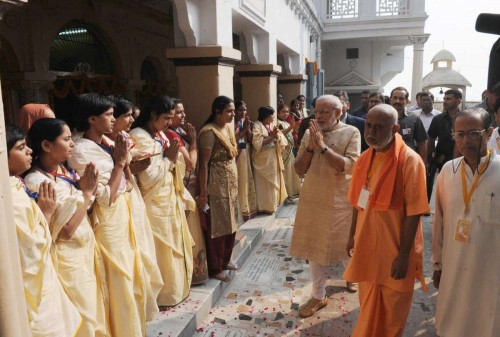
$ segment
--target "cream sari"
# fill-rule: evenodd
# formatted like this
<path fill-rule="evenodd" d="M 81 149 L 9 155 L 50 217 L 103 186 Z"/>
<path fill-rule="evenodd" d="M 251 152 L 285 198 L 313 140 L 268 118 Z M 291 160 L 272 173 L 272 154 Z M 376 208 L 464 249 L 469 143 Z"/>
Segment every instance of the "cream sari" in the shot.
<path fill-rule="evenodd" d="M 106 280 L 109 288 L 110 308 L 110 324 L 112 336 L 129 337 L 146 336 L 146 316 L 145 309 L 146 285 L 140 253 L 137 246 L 131 211 L 130 194 L 126 192 L 131 190 L 132 186 L 123 178 L 115 201 L 110 206 L 110 188 L 108 184 L 114 165 L 111 155 L 93 141 L 84 138 L 80 138 L 75 141 L 74 153 L 67 163 L 81 175 L 82 175 L 88 162 L 94 162 L 99 172 L 99 181 L 94 205 L 90 217 L 97 243 L 102 253 L 106 272 Z"/>
<path fill-rule="evenodd" d="M 33 192 L 38 192 L 39 186 L 43 181 L 50 181 L 56 190 L 57 200 L 57 207 L 49 225 L 53 243 L 51 250 L 52 259 L 59 279 L 66 293 L 72 302 L 77 308 L 82 318 L 82 325 L 76 337 L 104 337 L 109 335 L 106 309 L 109 309 L 109 303 L 105 303 L 107 299 L 107 289 L 100 251 L 95 241 L 94 234 L 87 216 L 86 215 L 71 238 L 68 240 L 58 239 L 61 230 L 68 222 L 84 201 L 82 193 L 69 182 L 59 178 L 55 182 L 43 173 L 37 170 L 32 170 L 25 179 L 27 185 Z"/>
<path fill-rule="evenodd" d="M 16 230 L 18 239 L 19 251 L 28 316 L 32 337 L 74 337 L 82 324 L 82 320 L 78 311 L 66 294 L 59 280 L 51 258 L 50 250 L 52 241 L 48 224 L 36 202 L 28 196 L 20 179 L 16 177 L 10 177 L 10 181 Z"/>
<path fill-rule="evenodd" d="M 284 179 L 284 168 L 282 158 L 282 150 L 288 142 L 280 131 L 278 143 L 274 141 L 266 145 L 262 145 L 264 138 L 268 137 L 269 133 L 265 126 L 258 120 L 254 125 L 252 131 L 253 136 L 252 143 L 252 161 L 254 168 L 254 176 L 256 188 L 258 212 L 262 212 L 271 213 L 275 212 L 281 203 L 287 198 L 287 194 Z"/>
<path fill-rule="evenodd" d="M 193 269 L 193 258 L 192 251 L 193 241 L 187 225 L 184 204 L 181 199 L 180 190 L 174 175 L 170 170 L 174 170 L 175 165 L 170 166 L 171 162 L 160 154 L 151 157 L 151 164 L 148 168 L 137 175 L 139 187 L 146 205 L 147 214 L 150 222 L 154 237 L 157 259 L 164 283 L 157 300 L 159 306 L 175 306 L 187 298 L 189 293 Z M 135 128 L 129 132 L 136 142 L 134 152 L 138 155 L 158 154 L 163 151 L 161 144 L 153 139 L 147 131 L 141 128 Z"/>

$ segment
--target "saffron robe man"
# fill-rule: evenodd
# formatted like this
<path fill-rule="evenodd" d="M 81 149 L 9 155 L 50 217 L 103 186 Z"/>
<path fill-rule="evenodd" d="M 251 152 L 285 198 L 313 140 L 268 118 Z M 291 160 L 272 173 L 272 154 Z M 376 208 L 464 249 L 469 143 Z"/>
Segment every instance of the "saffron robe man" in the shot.
<path fill-rule="evenodd" d="M 425 167 L 419 155 L 404 144 L 402 137 L 398 134 L 397 113 L 395 109 L 384 103 L 372 108 L 368 113 L 365 126 L 365 139 L 370 146 L 360 157 L 355 167 L 348 196 L 349 200 L 354 207 L 351 231 L 347 248 L 348 255 L 352 256 L 344 276 L 347 281 L 359 282 L 360 314 L 352 336 L 357 337 L 379 336 L 390 337 L 401 337 L 411 306 L 415 277 L 425 285 L 422 278 L 423 264 L 423 238 L 421 228 L 420 215 L 429 211 L 426 194 Z"/>

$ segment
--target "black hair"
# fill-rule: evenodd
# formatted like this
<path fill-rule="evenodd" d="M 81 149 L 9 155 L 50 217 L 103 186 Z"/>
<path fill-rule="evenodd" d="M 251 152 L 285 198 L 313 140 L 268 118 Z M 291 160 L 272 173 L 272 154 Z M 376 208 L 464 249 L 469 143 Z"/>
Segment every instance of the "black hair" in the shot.
<path fill-rule="evenodd" d="M 165 95 L 158 95 L 150 98 L 144 105 L 138 118 L 134 123 L 133 128 L 140 127 L 144 128 L 147 124 L 152 118 L 152 114 L 155 113 L 157 117 L 162 114 L 168 114 L 171 110 L 175 108 L 174 101 L 169 97 Z"/>
<path fill-rule="evenodd" d="M 341 98 L 342 96 L 344 100 L 347 103 L 349 103 L 349 97 L 347 92 L 342 90 L 341 90 L 334 92 L 333 96 L 334 95 L 337 96 L 340 100 Z"/>
<path fill-rule="evenodd" d="M 90 127 L 88 122 L 88 118 L 92 116 L 98 116 L 102 114 L 111 108 L 115 108 L 115 104 L 109 98 L 102 94 L 94 93 L 87 93 L 79 96 L 76 101 L 76 106 L 75 110 L 76 118 L 76 130 L 83 132 L 87 131 Z"/>
<path fill-rule="evenodd" d="M 379 99 L 381 103 L 384 103 L 385 102 L 385 98 L 383 94 L 375 91 L 376 92 L 372 92 L 369 94 L 369 98 L 375 97 L 375 96 Z"/>
<path fill-rule="evenodd" d="M 297 102 L 300 98 L 304 98 L 305 99 L 306 98 L 305 95 L 301 94 L 297 96 L 296 98 Z"/>
<path fill-rule="evenodd" d="M 316 102 L 319 96 L 316 97 L 315 96 L 311 102 L 311 106 L 314 108 L 315 108 Z"/>
<path fill-rule="evenodd" d="M 394 91 L 405 91 L 406 95 L 405 93 L 405 97 L 408 101 L 409 97 L 409 93 L 408 91 L 405 87 L 399 86 L 393 89 L 392 90 L 390 94 L 390 98 L 391 96 L 392 98 Z"/>
<path fill-rule="evenodd" d="M 8 154 L 13 147 L 14 147 L 17 142 L 26 139 L 26 135 L 24 131 L 19 127 L 16 125 L 10 123 L 6 123 L 6 136 L 7 148 L 7 152 Z"/>
<path fill-rule="evenodd" d="M 268 117 L 274 114 L 275 111 L 274 110 L 271 106 L 263 106 L 258 109 L 258 119 L 261 123 L 262 122 Z"/>
<path fill-rule="evenodd" d="M 430 92 L 426 91 L 428 92 L 419 92 L 419 96 L 420 98 L 425 97 L 430 97 L 433 102 L 434 100 L 434 95 Z"/>
<path fill-rule="evenodd" d="M 212 103 L 211 114 L 208 118 L 203 125 L 206 125 L 215 121 L 215 118 L 217 114 L 221 114 L 226 106 L 231 103 L 235 102 L 230 98 L 226 96 L 217 96 Z"/>
<path fill-rule="evenodd" d="M 462 94 L 459 90 L 455 89 L 450 89 L 446 91 L 445 91 L 444 95 L 453 95 L 455 99 L 462 99 Z"/>
<path fill-rule="evenodd" d="M 183 104 L 183 103 L 182 99 L 178 98 L 171 98 L 173 102 L 174 106 L 174 107 L 179 104 Z"/>
<path fill-rule="evenodd" d="M 116 96 L 112 95 L 107 97 L 115 104 L 113 116 L 117 118 L 125 114 L 131 110 L 133 110 L 134 106 L 133 103 L 120 96 Z"/>
<path fill-rule="evenodd" d="M 235 110 L 238 111 L 243 105 L 247 105 L 246 104 L 245 102 L 241 100 L 238 100 L 234 102 L 235 104 Z"/>
<path fill-rule="evenodd" d="M 41 118 L 33 123 L 28 133 L 28 146 L 32 149 L 33 153 L 32 155 L 35 160 L 43 153 L 42 144 L 43 141 L 46 140 L 50 142 L 54 142 L 63 132 L 64 128 L 67 124 L 62 120 L 54 118 Z"/>

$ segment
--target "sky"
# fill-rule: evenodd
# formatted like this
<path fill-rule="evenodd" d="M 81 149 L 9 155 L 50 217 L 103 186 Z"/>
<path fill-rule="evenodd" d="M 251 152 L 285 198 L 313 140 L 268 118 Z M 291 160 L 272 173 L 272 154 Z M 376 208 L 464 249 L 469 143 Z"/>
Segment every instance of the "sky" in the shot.
<path fill-rule="evenodd" d="M 429 16 L 425 24 L 425 33 L 431 34 L 424 47 L 424 54 L 423 77 L 433 70 L 430 62 L 437 52 L 444 48 L 448 50 L 455 56 L 456 60 L 453 64 L 453 69 L 461 73 L 473 86 L 466 88 L 466 101 L 480 101 L 482 92 L 486 89 L 488 72 L 489 56 L 492 45 L 500 36 L 476 32 L 475 27 L 477 16 L 481 13 L 491 13 L 500 14 L 500 0 L 426 0 L 426 11 Z M 406 46 L 405 51 L 405 64 L 404 71 L 393 78 L 384 88 L 385 94 L 389 94 L 392 88 L 401 85 L 411 90 L 411 84 L 413 53 L 413 46 Z M 443 96 L 439 94 L 440 88 L 436 88 L 430 91 L 434 94 L 436 101 L 441 101 Z"/>

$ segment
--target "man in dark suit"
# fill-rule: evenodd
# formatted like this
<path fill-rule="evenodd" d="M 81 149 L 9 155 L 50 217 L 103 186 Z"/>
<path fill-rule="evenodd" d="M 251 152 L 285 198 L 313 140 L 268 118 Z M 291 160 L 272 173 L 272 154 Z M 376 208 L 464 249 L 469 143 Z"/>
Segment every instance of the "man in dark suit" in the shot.
<path fill-rule="evenodd" d="M 369 147 L 364 138 L 364 134 L 365 120 L 362 118 L 349 114 L 348 111 L 350 107 L 349 98 L 347 92 L 341 90 L 333 93 L 339 98 L 343 105 L 342 113 L 340 117 L 340 121 L 346 124 L 356 127 L 359 131 L 361 135 L 361 153 Z"/>

